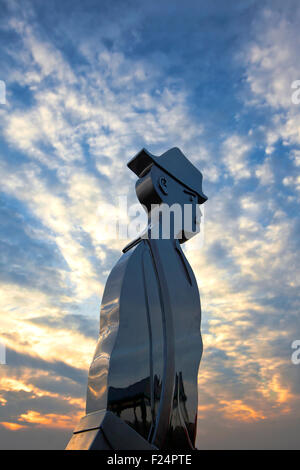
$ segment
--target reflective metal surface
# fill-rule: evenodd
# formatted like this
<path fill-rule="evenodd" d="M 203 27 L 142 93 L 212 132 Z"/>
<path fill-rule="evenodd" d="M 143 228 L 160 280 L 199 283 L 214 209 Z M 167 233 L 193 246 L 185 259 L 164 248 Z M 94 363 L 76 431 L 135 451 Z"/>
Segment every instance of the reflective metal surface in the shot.
<path fill-rule="evenodd" d="M 170 239 L 153 238 L 151 223 L 147 230 L 148 238 L 139 238 L 129 245 L 108 278 L 103 297 L 100 318 L 100 334 L 95 354 L 89 373 L 86 412 L 88 417 L 96 412 L 111 413 L 132 429 L 154 448 L 185 449 L 194 448 L 196 435 L 197 407 L 197 381 L 198 369 L 202 354 L 202 342 L 200 330 L 201 312 L 199 293 L 195 277 L 180 245 L 189 239 L 183 234 L 176 239 L 176 225 L 173 221 Z M 164 165 L 160 167 L 156 164 L 160 157 L 148 167 L 143 169 L 143 165 L 149 165 L 149 160 L 141 153 L 130 163 L 141 177 L 137 182 L 136 189 L 140 202 L 146 206 L 149 213 L 152 202 L 183 205 L 188 203 L 192 204 L 193 225 L 196 233 L 198 203 L 207 200 L 201 189 L 195 192 L 196 170 L 193 166 L 193 189 L 189 189 L 188 172 L 189 166 L 185 167 L 185 180 L 179 181 L 168 172 L 168 163 L 173 155 L 168 154 Z M 70 441 L 69 448 L 91 448 L 86 442 L 103 442 L 103 450 L 109 441 L 103 425 L 99 424 L 99 433 L 97 438 L 82 437 L 82 446 L 77 432 Z M 177 166 L 184 159 L 176 150 Z M 180 167 L 175 174 L 180 175 Z"/>

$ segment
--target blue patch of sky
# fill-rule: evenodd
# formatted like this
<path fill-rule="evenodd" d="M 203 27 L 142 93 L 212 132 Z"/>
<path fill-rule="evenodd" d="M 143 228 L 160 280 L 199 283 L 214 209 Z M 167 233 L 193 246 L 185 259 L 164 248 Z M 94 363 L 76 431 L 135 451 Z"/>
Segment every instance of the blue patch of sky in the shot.
<path fill-rule="evenodd" d="M 48 238 L 43 236 L 45 229 L 35 217 L 30 213 L 25 205 L 21 201 L 9 196 L 5 194 L 1 194 L 0 219 L 0 230 L 1 256 L 1 278 L 5 281 L 40 289 L 50 294 L 62 292 L 61 279 L 57 269 L 69 271 L 69 268 L 57 247 L 55 243 Z M 68 290 L 65 286 L 62 291 L 67 294 Z M 38 237 L 36 230 L 42 230 Z"/>

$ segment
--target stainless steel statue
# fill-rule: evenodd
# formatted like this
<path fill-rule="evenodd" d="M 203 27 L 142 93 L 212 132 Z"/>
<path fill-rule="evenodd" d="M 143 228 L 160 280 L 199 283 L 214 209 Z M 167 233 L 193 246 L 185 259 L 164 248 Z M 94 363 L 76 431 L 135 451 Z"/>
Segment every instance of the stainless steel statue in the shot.
<path fill-rule="evenodd" d="M 144 233 L 122 250 L 123 254 L 109 275 L 103 297 L 100 318 L 100 335 L 89 373 L 87 394 L 86 413 L 75 430 L 66 449 L 98 449 L 102 450 L 143 449 L 193 449 L 195 445 L 197 413 L 197 373 L 202 354 L 202 342 L 200 330 L 201 312 L 199 293 L 195 276 L 180 246 L 199 232 L 200 214 L 199 205 L 208 200 L 202 191 L 202 174 L 190 162 L 178 148 L 174 148 L 157 157 L 142 149 L 127 165 L 138 177 L 136 188 L 137 197 L 148 213 L 149 223 Z M 166 224 L 166 212 L 169 216 Z"/>

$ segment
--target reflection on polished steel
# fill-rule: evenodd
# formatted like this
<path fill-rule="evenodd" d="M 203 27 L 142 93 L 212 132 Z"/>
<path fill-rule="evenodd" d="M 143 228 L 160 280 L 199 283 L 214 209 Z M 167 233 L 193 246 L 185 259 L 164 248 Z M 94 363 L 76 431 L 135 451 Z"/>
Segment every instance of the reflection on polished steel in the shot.
<path fill-rule="evenodd" d="M 197 413 L 197 376 L 203 348 L 200 330 L 201 312 L 199 293 L 195 276 L 180 246 L 199 232 L 199 205 L 207 200 L 202 191 L 202 175 L 176 147 L 157 157 L 143 149 L 127 165 L 139 178 L 136 184 L 137 197 L 148 213 L 149 223 L 145 233 L 123 249 L 124 253 L 109 275 L 103 296 L 100 318 L 100 335 L 89 373 L 86 409 L 86 414 L 75 430 L 66 449 L 191 449 L 195 447 Z M 163 236 L 153 237 L 154 225 L 162 234 L 162 217 L 157 217 L 155 224 L 150 218 L 153 204 L 172 206 L 175 202 L 183 208 L 188 204 L 191 208 L 191 229 L 178 231 L 172 216 L 169 239 Z"/>

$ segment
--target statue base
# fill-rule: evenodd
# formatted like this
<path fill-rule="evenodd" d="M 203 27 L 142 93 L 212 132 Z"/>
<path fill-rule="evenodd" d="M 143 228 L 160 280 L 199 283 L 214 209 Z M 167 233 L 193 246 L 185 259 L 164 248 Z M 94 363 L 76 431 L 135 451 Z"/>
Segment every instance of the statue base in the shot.
<path fill-rule="evenodd" d="M 88 414 L 81 419 L 78 425 L 75 429 L 72 436 L 65 450 L 156 450 L 157 448 L 151 444 L 142 437 L 132 428 L 121 419 L 117 417 L 113 412 L 102 410 Z"/>

